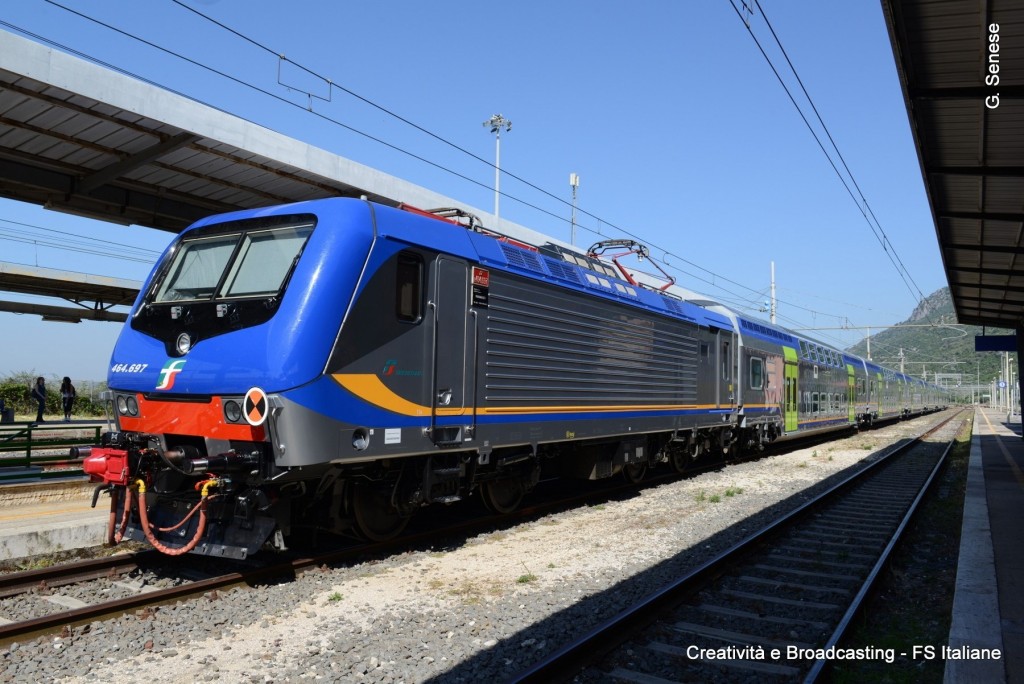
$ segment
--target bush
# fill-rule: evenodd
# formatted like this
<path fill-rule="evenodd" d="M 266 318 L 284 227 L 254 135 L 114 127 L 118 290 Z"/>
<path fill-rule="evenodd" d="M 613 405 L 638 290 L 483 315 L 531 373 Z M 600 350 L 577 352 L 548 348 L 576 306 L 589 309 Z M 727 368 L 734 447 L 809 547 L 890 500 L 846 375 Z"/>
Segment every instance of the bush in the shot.
<path fill-rule="evenodd" d="M 13 409 L 14 413 L 35 416 L 37 408 L 37 402 L 31 395 L 31 388 L 38 376 L 36 373 L 22 372 L 0 379 L 0 397 L 8 409 Z M 88 393 L 83 393 L 82 386 L 76 385 L 77 398 L 73 410 L 74 415 L 91 416 L 104 416 L 104 409 L 101 402 L 91 400 Z M 63 409 L 60 393 L 61 377 L 46 378 L 47 398 L 45 404 L 45 414 L 63 416 Z M 93 393 L 97 398 L 100 392 L 107 387 L 103 384 L 95 389 Z"/>

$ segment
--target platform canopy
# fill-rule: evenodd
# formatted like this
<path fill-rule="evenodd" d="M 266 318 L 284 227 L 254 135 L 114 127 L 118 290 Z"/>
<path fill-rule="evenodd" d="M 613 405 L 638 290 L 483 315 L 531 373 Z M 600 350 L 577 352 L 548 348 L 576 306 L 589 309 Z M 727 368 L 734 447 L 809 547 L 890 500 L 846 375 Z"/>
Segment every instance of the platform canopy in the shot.
<path fill-rule="evenodd" d="M 362 196 L 391 206 L 403 202 L 422 207 L 454 206 L 454 200 L 169 91 L 50 48 L 8 32 L 0 31 L 0 196 L 107 221 L 178 232 L 197 219 L 216 213 L 326 197 Z"/>
<path fill-rule="evenodd" d="M 883 6 L 944 265 L 958 319 L 961 323 L 1017 329 L 1024 327 L 1024 4 L 1014 0 L 881 0 Z"/>
<path fill-rule="evenodd" d="M 328 197 L 361 197 L 392 206 L 403 203 L 422 208 L 458 207 L 477 215 L 486 225 L 536 245 L 552 239 L 502 219 L 458 201 L 177 94 L 0 29 L 0 196 L 104 221 L 179 232 L 197 219 L 218 213 Z M 83 300 L 96 302 L 87 282 L 74 280 L 75 274 L 67 274 L 61 289 L 78 310 Z M 28 305 L 0 302 L 1 311 Z M 80 310 L 84 319 L 100 317 Z M 0 278 L 0 291 L 10 281 Z"/>
<path fill-rule="evenodd" d="M 37 314 L 48 320 L 67 322 L 79 322 L 84 319 L 124 322 L 127 316 L 123 311 L 116 311 L 111 308 L 130 306 L 134 301 L 142 284 L 138 281 L 31 266 L 0 262 L 0 290 L 66 300 L 71 306 L 0 301 L 0 311 L 27 314 Z"/>

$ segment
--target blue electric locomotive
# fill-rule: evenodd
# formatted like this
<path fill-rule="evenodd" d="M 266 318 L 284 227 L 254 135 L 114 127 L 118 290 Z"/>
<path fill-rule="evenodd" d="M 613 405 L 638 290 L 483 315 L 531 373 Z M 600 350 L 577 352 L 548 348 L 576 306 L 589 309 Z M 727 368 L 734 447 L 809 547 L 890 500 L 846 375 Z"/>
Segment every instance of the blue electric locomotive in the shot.
<path fill-rule="evenodd" d="M 267 544 L 283 549 L 289 535 L 320 528 L 379 540 L 398 534 L 418 507 L 477 494 L 492 511 L 511 511 L 537 482 L 543 466 L 565 476 L 641 478 L 647 466 L 666 460 L 679 470 L 699 455 L 752 447 L 805 431 L 854 426 L 872 412 L 857 405 L 857 372 L 868 378 L 866 363 L 708 302 L 691 301 L 647 285 L 619 265 L 557 244 L 529 245 L 486 231 L 473 218 L 454 211 L 439 216 L 339 198 L 227 214 L 199 221 L 174 240 L 147 280 L 114 349 L 108 381 L 117 427 L 87 456 L 85 469 L 111 493 L 111 539 L 144 539 L 167 554 L 194 553 L 243 558 Z"/>

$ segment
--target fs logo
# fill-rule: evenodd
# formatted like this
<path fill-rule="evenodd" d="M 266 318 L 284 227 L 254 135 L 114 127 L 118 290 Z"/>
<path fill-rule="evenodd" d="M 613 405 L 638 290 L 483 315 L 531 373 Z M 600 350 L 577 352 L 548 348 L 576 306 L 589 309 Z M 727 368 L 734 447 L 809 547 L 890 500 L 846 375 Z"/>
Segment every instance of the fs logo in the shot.
<path fill-rule="evenodd" d="M 181 372 L 186 361 L 183 359 L 169 360 L 163 367 L 160 372 L 159 381 L 156 387 L 157 390 L 169 390 L 173 388 L 177 374 Z"/>
<path fill-rule="evenodd" d="M 383 377 L 395 376 L 418 377 L 422 376 L 422 371 L 418 370 L 414 370 L 400 369 L 398 366 L 398 360 L 394 359 L 388 359 L 379 373 Z"/>

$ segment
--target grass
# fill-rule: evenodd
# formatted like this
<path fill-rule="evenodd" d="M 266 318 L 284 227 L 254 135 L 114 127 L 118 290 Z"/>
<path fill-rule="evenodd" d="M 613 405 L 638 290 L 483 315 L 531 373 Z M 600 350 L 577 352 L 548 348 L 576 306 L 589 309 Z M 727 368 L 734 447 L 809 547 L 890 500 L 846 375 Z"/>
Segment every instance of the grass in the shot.
<path fill-rule="evenodd" d="M 530 583 L 535 581 L 538 579 L 536 575 L 531 572 L 525 563 L 521 563 L 526 571 L 526 574 L 519 576 L 516 581 L 517 583 L 522 584 Z"/>
<path fill-rule="evenodd" d="M 343 600 L 343 595 L 339 592 L 336 591 L 328 596 L 328 601 L 333 602 L 337 602 Z"/>
<path fill-rule="evenodd" d="M 34 557 L 18 565 L 21 570 L 39 570 L 51 567 L 57 564 L 58 562 L 55 558 L 48 556 L 38 556 Z"/>
<path fill-rule="evenodd" d="M 743 488 L 739 487 L 728 487 L 722 494 L 716 493 L 708 494 L 705 490 L 701 490 L 695 495 L 695 499 L 698 504 L 707 502 L 712 503 L 720 503 L 723 499 L 723 497 L 728 498 L 734 497 L 739 494 L 743 493 Z"/>
<path fill-rule="evenodd" d="M 447 594 L 460 600 L 463 605 L 477 605 L 481 604 L 486 596 L 496 597 L 500 597 L 504 595 L 504 589 L 496 583 L 482 584 L 470 581 L 464 581 L 463 583 L 448 589 Z"/>

